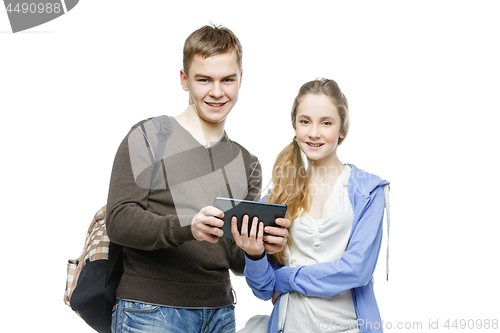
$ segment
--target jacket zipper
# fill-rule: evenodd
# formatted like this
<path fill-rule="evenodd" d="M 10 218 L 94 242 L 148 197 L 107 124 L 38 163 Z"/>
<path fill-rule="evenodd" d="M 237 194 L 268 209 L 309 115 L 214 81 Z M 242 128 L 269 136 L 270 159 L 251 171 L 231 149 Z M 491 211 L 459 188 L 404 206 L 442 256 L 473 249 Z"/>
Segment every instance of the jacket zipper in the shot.
<path fill-rule="evenodd" d="M 353 287 L 352 291 L 353 299 L 353 303 L 355 310 L 357 322 L 357 324 L 359 319 L 360 319 L 358 307 L 357 302 L 356 293 Z M 358 327 L 359 329 L 359 326 Z"/>

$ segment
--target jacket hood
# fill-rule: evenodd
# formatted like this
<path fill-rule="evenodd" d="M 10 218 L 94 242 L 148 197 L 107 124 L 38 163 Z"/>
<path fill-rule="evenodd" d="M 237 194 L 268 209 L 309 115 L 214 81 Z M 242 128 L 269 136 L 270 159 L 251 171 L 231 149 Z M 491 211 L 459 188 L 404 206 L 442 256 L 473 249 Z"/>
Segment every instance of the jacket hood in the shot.
<path fill-rule="evenodd" d="M 375 175 L 362 170 L 351 164 L 345 164 L 350 166 L 352 170 L 351 173 L 351 178 L 352 186 L 350 195 L 357 192 L 361 194 L 366 198 L 368 198 L 373 190 L 379 186 L 384 186 L 389 184 L 389 182 Z"/>

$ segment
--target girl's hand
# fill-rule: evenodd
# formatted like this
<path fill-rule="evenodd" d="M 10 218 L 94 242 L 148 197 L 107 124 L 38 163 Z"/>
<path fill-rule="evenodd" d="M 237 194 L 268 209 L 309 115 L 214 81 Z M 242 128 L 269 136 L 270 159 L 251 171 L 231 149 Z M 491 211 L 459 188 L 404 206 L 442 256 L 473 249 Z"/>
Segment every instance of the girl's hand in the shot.
<path fill-rule="evenodd" d="M 282 251 L 287 241 L 288 232 L 287 228 L 290 227 L 291 222 L 287 219 L 279 218 L 275 220 L 276 224 L 281 227 L 266 227 L 265 231 L 269 235 L 264 236 L 264 246 L 267 254 L 271 254 L 276 253 Z"/>
<path fill-rule="evenodd" d="M 248 222 L 249 218 L 247 214 L 242 219 L 241 236 L 237 229 L 237 218 L 233 217 L 231 220 L 231 230 L 234 238 L 237 245 L 245 251 L 248 257 L 253 258 L 262 257 L 265 249 L 263 239 L 264 226 L 263 222 L 258 223 L 258 218 L 256 217 L 253 218 L 252 225 L 250 230 L 250 234 L 248 234 Z"/>
<path fill-rule="evenodd" d="M 274 294 L 272 298 L 272 304 L 275 305 L 276 301 L 279 299 L 280 295 L 281 294 L 279 294 L 275 291 L 274 290 Z"/>

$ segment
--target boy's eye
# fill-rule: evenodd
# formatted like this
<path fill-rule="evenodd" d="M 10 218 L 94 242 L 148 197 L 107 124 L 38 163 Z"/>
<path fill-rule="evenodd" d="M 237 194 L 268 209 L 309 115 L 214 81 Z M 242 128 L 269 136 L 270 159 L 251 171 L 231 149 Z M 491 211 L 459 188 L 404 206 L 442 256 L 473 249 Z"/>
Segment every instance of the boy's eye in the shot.
<path fill-rule="evenodd" d="M 230 83 L 236 80 L 229 78 L 227 79 L 225 79 L 224 82 L 226 83 Z"/>

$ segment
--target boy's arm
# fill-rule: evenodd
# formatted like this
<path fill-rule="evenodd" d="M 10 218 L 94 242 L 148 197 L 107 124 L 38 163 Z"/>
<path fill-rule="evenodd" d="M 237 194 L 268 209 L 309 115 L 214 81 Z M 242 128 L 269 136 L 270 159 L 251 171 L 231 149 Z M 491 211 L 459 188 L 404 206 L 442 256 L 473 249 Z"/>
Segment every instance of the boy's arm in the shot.
<path fill-rule="evenodd" d="M 275 291 L 280 294 L 292 291 L 297 291 L 307 296 L 324 297 L 330 297 L 344 291 L 365 285 L 371 280 L 377 260 L 382 238 L 382 234 L 384 207 L 384 194 L 383 187 L 379 186 L 374 191 L 373 196 L 365 209 L 353 234 L 348 249 L 341 258 L 331 262 L 325 262 L 307 266 L 293 267 L 284 266 L 275 272 L 276 278 Z"/>
<path fill-rule="evenodd" d="M 129 142 L 129 134 L 122 142 L 117 152 L 113 165 L 108 196 L 106 215 L 106 225 L 108 236 L 112 242 L 125 246 L 142 250 L 152 250 L 163 248 L 180 246 L 186 241 L 194 239 L 189 226 L 181 227 L 177 216 L 173 214 L 165 216 L 159 215 L 147 210 L 148 206 L 148 198 L 150 189 L 138 186 L 133 173 L 130 153 L 132 150 L 135 158 L 141 158 L 145 161 L 152 159 L 146 145 L 138 140 Z M 148 178 L 147 173 L 151 174 L 151 170 L 145 170 L 143 178 Z M 137 144 L 133 149 L 129 149 L 129 144 Z"/>

